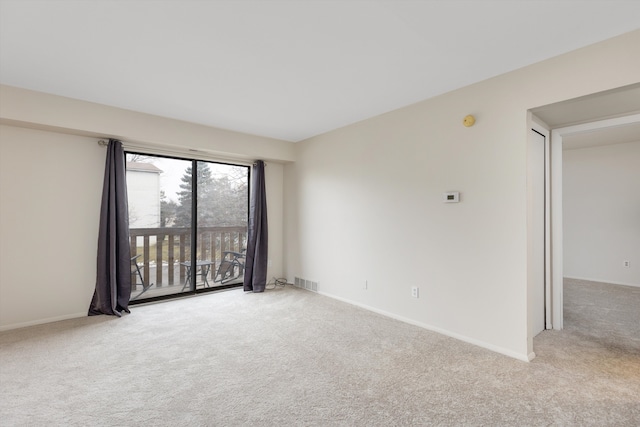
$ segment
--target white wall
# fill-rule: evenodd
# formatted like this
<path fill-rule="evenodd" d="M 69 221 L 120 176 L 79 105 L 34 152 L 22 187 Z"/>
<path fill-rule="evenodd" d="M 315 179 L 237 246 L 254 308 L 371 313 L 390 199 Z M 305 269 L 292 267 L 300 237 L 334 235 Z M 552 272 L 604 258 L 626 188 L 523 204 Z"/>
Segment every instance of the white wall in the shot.
<path fill-rule="evenodd" d="M 201 150 L 200 156 L 209 159 L 237 160 L 241 162 L 257 159 L 267 160 L 266 177 L 270 237 L 268 278 L 284 276 L 283 257 L 283 163 L 293 161 L 293 143 L 237 133 L 6 86 L 0 86 L 0 179 L 0 330 L 86 315 L 94 288 L 99 213 L 106 149 L 97 144 L 98 138 L 115 137 L 162 151 L 182 152 L 188 157 L 190 148 Z"/>
<path fill-rule="evenodd" d="M 93 291 L 96 275 L 96 256 L 98 224 L 105 156 L 105 149 L 96 144 L 95 139 L 79 136 L 60 134 L 0 125 L 0 243 L 0 328 L 86 315 Z"/>
<path fill-rule="evenodd" d="M 630 143 L 569 150 L 563 151 L 563 203 L 564 271 L 567 277 L 634 286 L 640 286 L 640 141 Z M 623 267 L 624 259 L 630 261 L 630 268 Z"/>
<path fill-rule="evenodd" d="M 3 124 L 31 127 L 104 138 L 111 137 L 120 139 L 127 143 L 151 145 L 161 149 L 170 148 L 174 150 L 182 150 L 183 154 L 194 153 L 190 150 L 201 150 L 203 154 L 216 156 L 216 159 L 242 159 L 250 161 L 260 159 L 281 162 L 289 162 L 294 160 L 293 143 L 269 138 L 255 136 L 137 112 L 4 85 L 0 85 L 0 118 Z"/>
<path fill-rule="evenodd" d="M 528 303 L 527 244 L 531 232 L 526 223 L 532 207 L 527 198 L 527 111 L 532 108 L 638 82 L 640 74 L 640 30 L 626 35 L 537 64 L 296 144 L 296 162 L 285 166 L 286 199 L 287 274 L 290 281 L 296 276 L 318 282 L 320 292 L 525 360 L 533 355 Z M 460 204 L 442 204 L 443 191 L 461 191 Z M 461 123 L 466 114 L 476 115 L 476 126 L 466 129 Z M 411 298 L 410 287 L 420 286 L 420 298 Z"/>

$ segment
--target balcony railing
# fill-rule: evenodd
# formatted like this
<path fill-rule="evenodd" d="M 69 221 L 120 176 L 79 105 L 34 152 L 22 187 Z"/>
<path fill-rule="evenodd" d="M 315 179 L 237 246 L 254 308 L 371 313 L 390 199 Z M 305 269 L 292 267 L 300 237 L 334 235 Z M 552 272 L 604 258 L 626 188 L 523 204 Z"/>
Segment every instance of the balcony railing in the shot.
<path fill-rule="evenodd" d="M 138 228 L 130 230 L 130 239 L 131 257 L 141 255 L 136 261 L 142 272 L 145 284 L 152 283 L 156 288 L 178 284 L 184 285 L 187 274 L 187 268 L 183 263 L 191 261 L 191 228 Z M 215 273 L 226 251 L 240 252 L 246 247 L 247 227 L 199 227 L 197 233 L 197 261 L 206 260 L 211 262 L 210 283 L 215 279 Z M 137 274 L 132 273 L 132 292 L 143 289 Z"/>

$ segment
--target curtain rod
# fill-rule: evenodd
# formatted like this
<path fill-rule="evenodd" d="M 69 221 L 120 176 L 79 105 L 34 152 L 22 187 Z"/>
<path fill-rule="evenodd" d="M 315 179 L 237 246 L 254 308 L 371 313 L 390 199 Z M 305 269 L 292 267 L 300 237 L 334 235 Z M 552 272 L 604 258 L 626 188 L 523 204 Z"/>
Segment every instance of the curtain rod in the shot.
<path fill-rule="evenodd" d="M 203 150 L 187 148 L 182 149 L 166 146 L 129 143 L 121 141 L 124 149 L 127 150 L 132 150 L 149 151 L 148 155 L 155 155 L 182 156 L 194 158 L 198 160 L 225 162 L 246 166 L 255 165 L 256 161 L 235 158 L 217 155 Z M 109 143 L 108 140 L 101 139 L 97 141 L 98 146 L 107 147 Z M 265 167 L 267 166 L 267 162 L 265 160 Z"/>

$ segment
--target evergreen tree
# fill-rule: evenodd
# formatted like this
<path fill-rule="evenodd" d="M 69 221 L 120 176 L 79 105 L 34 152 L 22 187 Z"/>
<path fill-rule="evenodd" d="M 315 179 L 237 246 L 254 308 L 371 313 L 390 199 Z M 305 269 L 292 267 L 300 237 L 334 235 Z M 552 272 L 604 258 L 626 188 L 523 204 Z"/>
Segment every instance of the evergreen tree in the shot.
<path fill-rule="evenodd" d="M 192 176 L 193 172 L 191 166 L 186 168 L 184 175 L 181 178 L 180 191 L 177 193 L 179 201 L 176 211 L 175 227 L 191 227 L 192 196 L 193 192 L 192 183 Z M 213 181 L 211 171 L 207 163 L 203 162 L 197 162 L 197 184 L 199 195 L 206 195 L 210 190 Z M 206 222 L 205 218 L 198 215 L 198 223 L 201 227 L 204 221 Z"/>
<path fill-rule="evenodd" d="M 198 227 L 225 226 L 247 226 L 247 210 L 248 188 L 246 168 L 233 166 L 225 167 L 225 173 L 218 176 L 213 176 L 211 169 L 206 162 L 197 162 L 198 220 Z M 178 192 L 179 203 L 176 208 L 175 227 L 189 227 L 191 223 L 192 178 L 192 168 L 188 167 L 185 171 L 180 184 L 181 191 Z"/>

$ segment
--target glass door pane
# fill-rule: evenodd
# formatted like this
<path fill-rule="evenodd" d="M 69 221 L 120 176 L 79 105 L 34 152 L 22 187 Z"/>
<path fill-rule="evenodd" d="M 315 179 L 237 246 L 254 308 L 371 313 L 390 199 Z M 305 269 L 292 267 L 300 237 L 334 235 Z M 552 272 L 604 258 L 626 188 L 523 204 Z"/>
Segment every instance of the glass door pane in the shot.
<path fill-rule="evenodd" d="M 129 220 L 132 263 L 132 286 L 131 301 L 190 291 L 190 280 L 192 204 L 191 171 L 192 161 L 146 155 L 127 153 L 127 185 L 129 208 Z"/>
<path fill-rule="evenodd" d="M 217 287 L 242 283 L 243 279 L 247 233 L 248 205 L 248 189 L 249 167 L 198 161 L 197 222 L 197 258 L 199 266 L 199 272 L 196 288 Z"/>
<path fill-rule="evenodd" d="M 249 167 L 131 153 L 127 153 L 127 178 L 132 264 L 132 286 L 131 301 L 141 300 L 243 283 L 244 267 L 247 232 Z M 192 232 L 195 223 L 197 232 Z M 195 194 L 197 203 L 192 202 Z"/>

